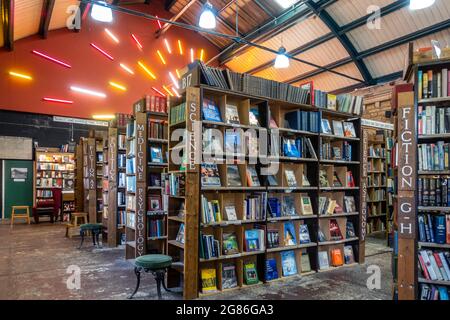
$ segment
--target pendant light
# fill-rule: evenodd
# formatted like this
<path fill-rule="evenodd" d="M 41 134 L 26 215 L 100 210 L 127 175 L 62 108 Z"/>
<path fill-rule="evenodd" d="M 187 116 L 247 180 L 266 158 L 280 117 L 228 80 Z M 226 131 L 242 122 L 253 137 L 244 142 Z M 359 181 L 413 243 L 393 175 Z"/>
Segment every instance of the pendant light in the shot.
<path fill-rule="evenodd" d="M 199 27 L 206 29 L 214 29 L 216 26 L 216 16 L 214 12 L 213 13 L 213 8 L 211 4 L 207 1 L 203 6 L 199 21 Z"/>
<path fill-rule="evenodd" d="M 111 8 L 104 6 L 103 5 L 107 5 L 108 4 L 104 1 L 99 1 L 96 3 L 102 4 L 104 4 L 102 5 L 95 4 L 93 6 L 91 12 L 91 17 L 95 20 L 103 22 L 112 22 L 113 20 L 112 12 Z"/>
<path fill-rule="evenodd" d="M 286 55 L 286 49 L 282 46 L 281 46 L 276 57 L 274 65 L 274 68 L 279 69 L 288 68 L 290 64 L 289 59 Z"/>
<path fill-rule="evenodd" d="M 426 8 L 432 6 L 435 2 L 435 0 L 410 0 L 410 3 L 409 8 L 412 10 L 418 10 Z"/>

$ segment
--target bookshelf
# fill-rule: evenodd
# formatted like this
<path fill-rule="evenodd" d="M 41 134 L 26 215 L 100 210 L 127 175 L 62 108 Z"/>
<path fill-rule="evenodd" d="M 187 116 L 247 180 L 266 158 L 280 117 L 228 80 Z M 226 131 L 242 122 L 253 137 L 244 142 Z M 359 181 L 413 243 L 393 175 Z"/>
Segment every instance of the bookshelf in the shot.
<path fill-rule="evenodd" d="M 126 131 L 127 148 L 126 155 L 126 223 L 125 227 L 126 241 L 126 258 L 131 259 L 147 253 L 167 253 L 168 197 L 162 193 L 162 174 L 167 172 L 168 162 L 167 158 L 168 154 L 167 104 L 165 98 L 147 95 L 135 103 L 133 107 L 133 115 L 128 123 Z"/>
<path fill-rule="evenodd" d="M 366 127 L 363 130 L 367 130 L 369 135 L 368 142 L 369 146 L 368 155 L 368 181 L 367 179 L 368 194 L 367 235 L 379 235 L 384 234 L 386 237 L 392 231 L 393 207 L 393 171 L 391 165 L 392 137 L 392 131 L 387 129 L 378 129 Z"/>
<path fill-rule="evenodd" d="M 404 96 L 404 105 L 414 104 L 413 116 L 403 114 L 399 127 L 401 133 L 407 130 L 404 122 L 412 117 L 414 125 L 411 131 L 414 137 L 412 144 L 416 182 L 411 189 L 415 193 L 412 201 L 416 204 L 414 212 L 410 216 L 415 219 L 416 231 L 410 238 L 408 245 L 415 261 L 405 274 L 400 272 L 401 268 L 399 259 L 399 280 L 406 278 L 413 283 L 413 292 L 402 292 L 399 287 L 399 296 L 410 298 L 430 299 L 431 291 L 441 288 L 448 292 L 450 285 L 450 274 L 443 269 L 431 270 L 429 266 L 435 267 L 440 261 L 444 266 L 450 266 L 450 218 L 447 209 L 450 205 L 448 201 L 448 179 L 449 169 L 447 152 L 449 140 L 448 114 L 446 110 L 450 110 L 449 83 L 449 75 L 450 62 L 448 60 L 417 64 L 412 67 L 411 80 L 414 84 L 414 95 Z M 408 155 L 399 158 L 400 169 L 408 164 L 401 160 Z M 401 207 L 399 207 L 399 216 L 403 213 Z M 399 218 L 399 224 L 406 223 Z M 400 231 L 399 237 L 404 238 Z M 399 251 L 403 246 L 399 244 Z"/>
<path fill-rule="evenodd" d="M 353 251 L 353 261 L 344 265 L 364 262 L 364 237 L 362 195 L 361 188 L 365 179 L 362 169 L 362 130 L 359 116 L 331 110 L 317 108 L 311 105 L 291 102 L 208 86 L 195 81 L 195 70 L 191 86 L 186 87 L 180 98 L 171 98 L 169 116 L 169 136 L 179 129 L 187 129 L 184 134 L 179 130 L 180 141 L 169 141 L 170 160 L 168 173 L 162 180 L 169 198 L 168 237 L 168 251 L 175 261 L 168 274 L 168 287 L 182 288 L 185 300 L 214 293 L 202 288 L 202 282 L 212 277 L 216 279 L 216 292 L 231 290 L 292 277 L 299 277 L 314 272 L 335 269 L 330 258 L 338 252 L 344 261 L 344 247 Z M 322 134 L 320 119 L 351 123 L 355 134 L 352 138 L 333 132 Z M 205 104 L 215 105 L 222 118 L 212 120 L 201 115 Z M 319 208 L 329 201 L 332 205 L 329 213 L 319 214 Z M 224 281 L 224 275 L 235 273 L 235 284 Z M 319 261 L 326 254 L 330 266 L 320 268 Z M 353 210 L 347 210 L 346 200 L 353 196 Z M 296 268 L 282 270 L 287 262 L 295 262 Z M 335 233 L 330 234 L 330 226 L 341 231 L 338 239 Z M 306 228 L 309 232 L 309 241 L 303 241 Z M 319 180 L 322 172 L 327 183 L 322 185 Z M 268 270 L 275 268 L 277 272 L 268 277 Z M 352 223 L 353 232 L 348 233 L 348 222 Z M 339 150 L 339 154 L 331 154 L 332 147 Z M 239 122 L 230 123 L 237 114 Z M 294 145 L 300 152 L 291 152 Z M 304 115 L 306 121 L 297 121 Z M 334 181 L 336 175 L 341 183 Z"/>
<path fill-rule="evenodd" d="M 36 148 L 35 159 L 35 164 L 34 203 L 38 215 L 51 212 L 51 215 L 53 215 L 55 203 L 54 202 L 54 192 L 61 192 L 61 203 L 60 214 L 61 220 L 68 217 L 71 213 L 75 211 L 74 186 L 75 160 L 75 156 L 73 152 L 63 152 L 58 148 L 41 148 Z"/>

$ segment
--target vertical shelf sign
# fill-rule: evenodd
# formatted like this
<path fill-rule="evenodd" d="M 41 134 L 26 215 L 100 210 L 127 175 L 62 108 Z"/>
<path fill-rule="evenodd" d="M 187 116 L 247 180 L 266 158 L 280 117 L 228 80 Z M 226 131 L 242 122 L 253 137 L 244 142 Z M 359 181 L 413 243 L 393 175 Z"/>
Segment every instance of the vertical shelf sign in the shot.
<path fill-rule="evenodd" d="M 415 286 L 417 274 L 416 270 L 417 266 L 415 262 L 416 256 L 416 216 L 415 187 L 417 178 L 416 173 L 416 140 L 414 96 L 412 91 L 404 93 L 400 93 L 398 97 L 399 102 L 398 115 L 398 155 L 398 233 L 398 287 L 400 300 L 410 300 L 415 299 L 416 294 L 416 290 Z"/>
<path fill-rule="evenodd" d="M 108 181 L 108 224 L 108 242 L 109 246 L 116 246 L 117 242 L 117 174 L 118 176 L 117 169 L 117 128 L 109 128 L 109 135 L 108 139 L 109 143 L 108 148 Z"/>
<path fill-rule="evenodd" d="M 88 207 L 89 223 L 97 223 L 97 215 L 96 182 L 96 143 L 95 138 L 88 138 L 88 157 L 87 161 L 88 161 L 87 167 L 88 175 L 88 192 L 89 194 Z"/>
<path fill-rule="evenodd" d="M 368 166 L 368 140 L 369 136 L 367 130 L 361 129 L 362 137 L 362 152 L 360 182 L 361 189 L 360 194 L 360 225 L 359 242 L 360 246 L 359 255 L 359 264 L 364 263 L 365 257 L 365 243 L 367 224 L 367 204 L 368 192 L 367 188 Z"/>
<path fill-rule="evenodd" d="M 136 114 L 136 193 L 136 233 L 135 237 L 136 245 L 136 257 L 141 256 L 146 254 L 146 190 L 147 168 L 147 122 L 146 113 L 138 112 Z"/>

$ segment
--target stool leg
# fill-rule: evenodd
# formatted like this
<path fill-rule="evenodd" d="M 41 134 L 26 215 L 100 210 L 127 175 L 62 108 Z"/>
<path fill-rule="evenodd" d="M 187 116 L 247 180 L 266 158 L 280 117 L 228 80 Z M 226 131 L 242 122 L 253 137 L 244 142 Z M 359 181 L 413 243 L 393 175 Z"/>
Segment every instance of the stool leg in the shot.
<path fill-rule="evenodd" d="M 137 282 L 136 287 L 134 291 L 128 298 L 128 299 L 132 299 L 133 297 L 137 292 L 139 288 L 140 284 L 140 278 L 141 274 L 140 272 L 140 268 L 136 267 L 135 267 L 134 271 L 137 279 Z"/>
<path fill-rule="evenodd" d="M 161 288 L 161 282 L 163 282 L 162 278 L 161 280 L 160 272 L 157 271 L 156 273 L 156 277 L 155 277 L 157 285 L 157 289 L 158 299 L 160 300 L 162 299 Z"/>
<path fill-rule="evenodd" d="M 81 249 L 82 245 L 83 245 L 84 239 L 85 234 L 84 231 L 80 230 L 81 241 L 80 245 L 78 249 Z"/>
<path fill-rule="evenodd" d="M 99 240 L 101 231 L 97 230 L 96 233 L 96 235 L 97 247 L 100 248 L 100 242 Z"/>
<path fill-rule="evenodd" d="M 160 273 L 162 273 L 162 285 L 165 291 L 169 292 L 173 292 L 167 288 L 165 282 L 165 271 L 164 271 Z"/>
<path fill-rule="evenodd" d="M 96 246 L 95 233 L 92 229 L 91 231 L 93 242 L 94 248 Z"/>

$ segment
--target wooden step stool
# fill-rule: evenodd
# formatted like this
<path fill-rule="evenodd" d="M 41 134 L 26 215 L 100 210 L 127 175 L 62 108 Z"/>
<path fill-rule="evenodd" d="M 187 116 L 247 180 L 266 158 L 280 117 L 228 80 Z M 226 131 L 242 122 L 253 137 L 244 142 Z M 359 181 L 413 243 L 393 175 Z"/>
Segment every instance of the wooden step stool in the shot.
<path fill-rule="evenodd" d="M 29 225 L 30 223 L 29 206 L 12 206 L 11 223 L 11 228 L 13 227 L 15 218 L 16 219 L 22 219 L 26 220 L 26 221 Z M 17 211 L 25 211 L 25 213 L 17 213 Z"/>
<path fill-rule="evenodd" d="M 71 214 L 71 222 L 66 225 L 66 237 L 72 238 L 73 235 L 79 235 L 80 233 L 80 225 L 88 223 L 87 222 L 87 218 L 88 214 L 83 212 L 76 212 Z"/>

